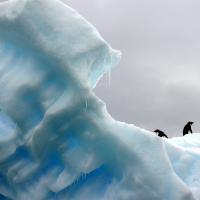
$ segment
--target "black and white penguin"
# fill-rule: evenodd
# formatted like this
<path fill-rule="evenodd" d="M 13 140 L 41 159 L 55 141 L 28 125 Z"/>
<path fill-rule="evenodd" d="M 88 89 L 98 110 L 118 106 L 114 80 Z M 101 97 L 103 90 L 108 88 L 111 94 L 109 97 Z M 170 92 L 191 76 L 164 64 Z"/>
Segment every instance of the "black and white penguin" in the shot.
<path fill-rule="evenodd" d="M 189 134 L 190 131 L 192 134 L 192 128 L 191 127 L 194 122 L 189 122 L 184 126 L 183 131 L 183 136 L 187 134 Z"/>

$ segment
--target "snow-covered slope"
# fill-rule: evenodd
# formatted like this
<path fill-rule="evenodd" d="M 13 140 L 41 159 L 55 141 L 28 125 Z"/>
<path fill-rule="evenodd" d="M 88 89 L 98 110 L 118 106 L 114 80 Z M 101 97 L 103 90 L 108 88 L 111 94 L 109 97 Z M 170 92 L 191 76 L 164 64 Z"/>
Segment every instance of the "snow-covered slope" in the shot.
<path fill-rule="evenodd" d="M 27 200 L 49 200 L 53 199 L 68 200 L 187 200 L 200 199 L 200 174 L 199 170 L 200 162 L 200 135 L 196 134 L 170 140 L 160 138 L 151 132 L 114 120 L 108 113 L 105 105 L 92 91 L 101 76 L 117 64 L 120 58 L 120 53 L 112 49 L 101 37 L 95 28 L 85 20 L 75 11 L 57 0 L 10 0 L 0 4 L 0 104 L 2 109 L 0 117 L 0 199 Z"/>

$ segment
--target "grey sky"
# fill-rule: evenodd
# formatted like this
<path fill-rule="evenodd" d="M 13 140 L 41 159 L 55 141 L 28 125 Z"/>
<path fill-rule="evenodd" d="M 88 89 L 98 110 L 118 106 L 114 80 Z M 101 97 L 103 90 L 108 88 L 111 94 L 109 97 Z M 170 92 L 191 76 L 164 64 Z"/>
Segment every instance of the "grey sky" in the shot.
<path fill-rule="evenodd" d="M 108 79 L 106 76 L 102 79 L 95 90 L 96 94 L 106 102 L 108 110 L 115 119 L 133 124 L 151 130 L 158 128 L 164 131 L 170 136 L 181 136 L 183 127 L 187 121 L 196 121 L 192 129 L 196 132 L 200 132 L 200 111 L 199 107 L 200 97 L 200 25 L 199 21 L 200 17 L 200 1 L 196 0 L 94 0 L 65 0 L 66 3 L 76 9 L 87 19 L 98 28 L 101 34 L 113 47 L 122 51 L 123 55 L 122 60 L 118 67 L 112 71 L 111 84 L 109 88 Z"/>

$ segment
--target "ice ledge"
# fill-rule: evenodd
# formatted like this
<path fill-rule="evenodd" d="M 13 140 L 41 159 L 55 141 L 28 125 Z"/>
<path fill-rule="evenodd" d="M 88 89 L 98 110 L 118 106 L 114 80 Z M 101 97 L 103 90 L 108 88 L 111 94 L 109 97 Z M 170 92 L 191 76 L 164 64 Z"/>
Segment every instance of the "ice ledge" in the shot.
<path fill-rule="evenodd" d="M 74 10 L 58 0 L 9 0 L 8 2 L 0 4 L 1 13 L 0 14 L 0 39 L 4 41 L 6 37 L 9 40 L 17 38 L 17 41 L 14 41 L 16 46 L 20 46 L 24 44 L 24 40 L 30 41 L 32 46 L 34 46 L 45 54 L 52 58 L 52 57 L 60 63 L 58 66 L 62 66 L 66 71 L 68 67 L 73 71 L 74 75 L 84 82 L 94 88 L 96 84 L 102 75 L 118 64 L 121 56 L 120 52 L 112 49 L 108 43 L 102 38 L 96 28 L 83 18 Z M 22 40 L 20 45 L 19 41 L 21 35 L 27 35 Z M 66 41 L 66 37 L 71 39 Z"/>

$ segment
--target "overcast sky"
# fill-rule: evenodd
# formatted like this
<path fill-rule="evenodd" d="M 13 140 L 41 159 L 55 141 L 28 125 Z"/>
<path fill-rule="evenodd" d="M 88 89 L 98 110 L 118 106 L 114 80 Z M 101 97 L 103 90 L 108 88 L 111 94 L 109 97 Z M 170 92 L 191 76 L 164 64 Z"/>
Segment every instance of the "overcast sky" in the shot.
<path fill-rule="evenodd" d="M 193 131 L 200 132 L 200 111 L 199 107 L 200 97 L 200 20 L 200 0 L 83 0 L 63 0 L 69 5 L 77 10 L 94 25 L 97 27 L 101 34 L 113 47 L 122 51 L 123 55 L 122 60 L 118 66 L 112 71 L 110 88 L 108 82 L 108 76 L 105 76 L 100 82 L 95 90 L 96 94 L 106 102 L 108 110 L 115 119 L 131 123 L 149 130 L 153 130 L 158 128 L 164 131 L 170 136 L 181 136 L 183 127 L 187 121 L 194 121 Z"/>

